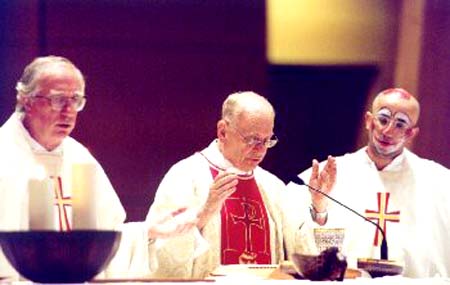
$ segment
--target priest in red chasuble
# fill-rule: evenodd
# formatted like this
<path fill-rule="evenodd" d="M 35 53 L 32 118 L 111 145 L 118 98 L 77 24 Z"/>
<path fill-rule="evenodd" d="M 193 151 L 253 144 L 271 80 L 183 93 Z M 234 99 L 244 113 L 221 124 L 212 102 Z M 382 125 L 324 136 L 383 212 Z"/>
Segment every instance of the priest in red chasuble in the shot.
<path fill-rule="evenodd" d="M 304 224 L 302 216 L 309 215 L 308 210 L 296 208 L 293 216 L 299 217 L 299 223 L 291 223 L 287 217 L 287 208 L 283 202 L 285 189 L 284 183 L 274 175 L 259 166 L 269 149 L 277 145 L 278 139 L 274 132 L 275 111 L 269 101 L 256 93 L 247 91 L 231 94 L 223 103 L 221 119 L 217 123 L 217 137 L 204 149 L 173 165 L 160 184 L 150 211 L 160 208 L 192 207 L 197 209 L 198 213 L 197 233 L 172 239 L 166 243 L 159 253 L 159 270 L 155 276 L 168 277 L 204 277 L 221 264 L 276 264 L 285 259 L 284 241 L 294 241 L 297 232 Z M 325 187 L 331 187 L 335 171 L 334 159 L 330 158 L 330 162 L 313 180 Z M 195 254 L 199 234 L 207 241 L 208 250 L 200 255 Z M 285 244 L 288 251 L 296 246 Z"/>

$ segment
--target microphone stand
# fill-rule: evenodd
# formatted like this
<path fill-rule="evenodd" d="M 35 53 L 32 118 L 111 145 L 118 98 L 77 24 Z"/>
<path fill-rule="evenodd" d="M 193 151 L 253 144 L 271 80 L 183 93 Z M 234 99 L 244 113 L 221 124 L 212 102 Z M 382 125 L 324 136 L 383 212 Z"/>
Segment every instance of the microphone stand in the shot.
<path fill-rule="evenodd" d="M 324 196 L 343 207 L 352 212 L 366 221 L 371 223 L 372 224 L 377 227 L 377 228 L 381 233 L 383 238 L 380 249 L 380 259 L 384 260 L 388 260 L 388 247 L 386 239 L 384 230 L 376 223 L 362 215 L 361 214 L 342 203 L 322 191 L 307 184 L 300 178 L 298 176 L 294 176 L 294 178 L 290 181 L 293 183 L 299 185 L 304 185 L 306 186 L 310 189 Z"/>

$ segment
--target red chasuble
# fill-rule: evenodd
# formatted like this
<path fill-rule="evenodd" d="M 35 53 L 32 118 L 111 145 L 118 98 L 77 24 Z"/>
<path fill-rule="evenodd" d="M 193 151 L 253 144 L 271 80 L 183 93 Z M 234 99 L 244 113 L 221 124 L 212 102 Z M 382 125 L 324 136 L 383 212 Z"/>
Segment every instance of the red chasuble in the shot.
<path fill-rule="evenodd" d="M 221 211 L 221 264 L 271 264 L 270 237 L 270 229 L 266 209 L 253 174 L 250 175 L 239 175 L 238 178 L 237 190 L 225 201 Z M 210 170 L 214 178 L 218 174 L 219 170 L 211 165 Z"/>

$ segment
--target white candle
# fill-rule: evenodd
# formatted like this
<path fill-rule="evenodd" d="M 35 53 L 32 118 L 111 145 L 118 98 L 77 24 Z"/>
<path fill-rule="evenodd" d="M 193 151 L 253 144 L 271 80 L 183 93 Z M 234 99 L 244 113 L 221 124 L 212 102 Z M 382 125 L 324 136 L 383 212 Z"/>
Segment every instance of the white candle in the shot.
<path fill-rule="evenodd" d="M 73 229 L 97 229 L 96 209 L 97 189 L 97 170 L 95 164 L 73 164 L 72 169 L 71 191 L 72 195 L 72 225 Z"/>
<path fill-rule="evenodd" d="M 52 180 L 48 178 L 43 179 L 31 179 L 28 181 L 29 207 L 29 226 L 30 230 L 56 230 L 55 218 L 54 199 L 54 186 Z"/>

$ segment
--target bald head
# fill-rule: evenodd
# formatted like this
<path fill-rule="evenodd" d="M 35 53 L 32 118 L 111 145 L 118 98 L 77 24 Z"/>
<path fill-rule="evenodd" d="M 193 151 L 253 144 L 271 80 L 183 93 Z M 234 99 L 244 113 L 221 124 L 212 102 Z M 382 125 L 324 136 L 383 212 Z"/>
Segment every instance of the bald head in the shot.
<path fill-rule="evenodd" d="M 267 146 L 273 141 L 274 132 L 273 134 L 275 112 L 271 104 L 263 97 L 253 92 L 248 91 L 246 92 L 239 92 L 229 95 L 223 104 L 222 111 L 222 117 L 217 124 L 217 131 L 218 145 L 219 149 L 224 156 L 234 167 L 243 171 L 250 171 L 256 168 L 266 155 L 267 149 L 273 146 Z"/>
<path fill-rule="evenodd" d="M 400 88 L 390 88 L 392 89 L 387 89 L 379 93 L 374 100 L 372 106 L 372 113 L 377 113 L 380 109 L 385 108 L 392 110 L 396 110 L 397 112 L 401 112 L 407 115 L 411 121 L 413 126 L 417 124 L 419 118 L 420 112 L 420 107 L 419 103 L 415 97 L 405 90 Z"/>
<path fill-rule="evenodd" d="M 268 116 L 274 120 L 275 114 L 274 110 L 272 106 L 267 99 L 255 93 L 250 91 L 240 92 L 230 94 L 224 102 L 222 108 L 222 119 L 231 122 L 235 123 L 237 119 L 243 115 L 243 114 L 260 115 Z"/>

